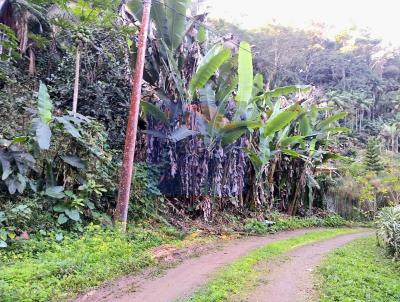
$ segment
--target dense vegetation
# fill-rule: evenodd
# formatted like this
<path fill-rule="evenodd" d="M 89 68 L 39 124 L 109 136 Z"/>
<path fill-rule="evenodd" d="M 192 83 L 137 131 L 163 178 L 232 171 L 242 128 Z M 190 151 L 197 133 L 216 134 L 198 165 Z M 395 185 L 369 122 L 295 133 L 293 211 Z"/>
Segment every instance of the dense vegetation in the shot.
<path fill-rule="evenodd" d="M 215 212 L 228 210 L 240 214 L 253 213 L 260 217 L 274 209 L 294 215 L 298 212 L 312 214 L 319 185 L 315 177 L 319 165 L 339 156 L 331 147 L 336 135 L 347 131 L 337 123 L 347 115 L 337 108 L 326 107 L 314 101 L 311 86 L 295 85 L 266 89 L 262 74 L 253 74 L 253 57 L 250 45 L 243 41 L 236 50 L 216 39 L 208 38 L 204 15 L 197 16 L 196 22 L 179 13 L 178 8 L 184 11 L 191 6 L 189 1 L 171 1 L 181 4 L 175 8 L 155 2 L 152 17 L 154 30 L 150 38 L 144 77 L 145 81 L 137 152 L 137 169 L 131 203 L 131 219 L 155 217 L 162 210 L 211 221 Z M 129 79 L 133 71 L 129 59 L 135 54 L 136 21 L 140 16 L 140 1 L 130 1 L 131 12 L 126 5 L 94 1 L 63 2 L 41 1 L 34 2 L 6 1 L 2 7 L 2 25 L 4 45 L 2 65 L 2 119 L 0 156 L 2 165 L 1 195 L 4 201 L 1 205 L 2 245 L 33 232 L 66 229 L 80 232 L 89 221 L 108 225 L 114 209 L 129 96 Z"/>
<path fill-rule="evenodd" d="M 360 221 L 373 220 L 380 209 L 387 206 L 378 217 L 385 245 L 393 257 L 399 258 L 398 211 L 389 208 L 400 203 L 399 129 L 400 53 L 398 49 L 389 49 L 366 32 L 352 29 L 341 33 L 333 40 L 324 37 L 318 28 L 302 31 L 274 25 L 250 33 L 220 21 L 211 21 L 189 0 L 154 1 L 151 13 L 151 28 L 147 42 L 138 137 L 135 152 L 135 170 L 129 208 L 130 229 L 125 236 L 113 230 L 113 216 L 115 211 L 130 95 L 142 10 L 142 1 L 88 0 L 5 0 L 0 2 L 0 265 L 0 301 L 28 300 L 33 291 L 37 301 L 64 298 L 67 291 L 75 292 L 98 284 L 108 278 L 149 265 L 153 261 L 147 251 L 152 247 L 180 238 L 182 234 L 170 225 L 189 233 L 194 219 L 202 226 L 213 224 L 223 229 L 227 221 L 237 223 L 230 230 L 261 235 L 279 230 L 318 226 L 332 227 L 353 225 L 343 218 Z M 90 269 L 93 279 L 83 279 Z"/>
<path fill-rule="evenodd" d="M 400 207 L 389 207 L 381 210 L 379 214 L 377 219 L 378 231 L 378 235 L 383 239 L 383 243 L 390 255 L 391 255 L 396 259 L 400 259 Z"/>
<path fill-rule="evenodd" d="M 399 48 L 387 47 L 385 43 L 373 37 L 365 30 L 353 27 L 339 32 L 332 40 L 324 35 L 325 26 L 316 24 L 307 29 L 296 29 L 272 24 L 255 31 L 245 31 L 222 20 L 214 20 L 213 24 L 222 34 L 233 33 L 233 37 L 226 35 L 230 39 L 245 39 L 254 45 L 254 51 L 257 55 L 254 60 L 255 70 L 263 74 L 267 80 L 266 87 L 270 89 L 277 86 L 296 84 L 311 85 L 315 87 L 312 97 L 317 104 L 340 109 L 348 113 L 340 125 L 349 129 L 344 140 L 331 147 L 349 159 L 332 171 L 331 167 L 323 167 L 334 175 L 321 175 L 317 180 L 321 188 L 317 198 L 324 206 L 336 211 L 342 215 L 355 219 L 375 216 L 376 208 L 388 204 L 398 204 L 397 194 L 399 187 L 398 147 L 399 123 L 399 73 L 400 69 Z M 366 153 L 368 143 L 376 149 L 373 153 Z M 336 172 L 340 173 L 342 177 L 337 177 Z"/>

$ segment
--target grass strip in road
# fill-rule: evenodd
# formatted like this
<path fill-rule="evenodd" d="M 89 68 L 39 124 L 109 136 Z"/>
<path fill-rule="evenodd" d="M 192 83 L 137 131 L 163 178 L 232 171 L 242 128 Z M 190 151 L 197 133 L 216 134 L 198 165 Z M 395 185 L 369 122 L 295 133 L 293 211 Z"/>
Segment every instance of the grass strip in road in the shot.
<path fill-rule="evenodd" d="M 186 301 L 199 302 L 219 302 L 226 301 L 234 295 L 245 293 L 256 286 L 261 272 L 255 271 L 255 266 L 262 261 L 268 260 L 274 257 L 285 253 L 294 248 L 331 238 L 339 235 L 351 233 L 358 230 L 348 229 L 332 229 L 312 231 L 300 236 L 284 240 L 277 241 L 266 245 L 251 252 L 245 256 L 234 262 L 223 269 L 202 288 Z"/>
<path fill-rule="evenodd" d="M 319 268 L 318 273 L 321 284 L 320 302 L 354 302 L 358 301 L 373 302 L 400 302 L 400 262 L 395 262 L 385 254 L 384 250 L 376 245 L 376 240 L 374 236 L 369 236 L 350 243 L 345 246 L 334 251 L 328 256 Z"/>

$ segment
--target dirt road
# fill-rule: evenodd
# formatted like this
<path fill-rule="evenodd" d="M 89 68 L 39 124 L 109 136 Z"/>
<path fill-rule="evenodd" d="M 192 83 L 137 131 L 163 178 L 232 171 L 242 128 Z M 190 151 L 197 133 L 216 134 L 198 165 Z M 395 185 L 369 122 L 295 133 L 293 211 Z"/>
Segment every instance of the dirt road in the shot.
<path fill-rule="evenodd" d="M 169 302 L 181 297 L 188 296 L 197 288 L 205 283 L 208 279 L 216 270 L 248 253 L 248 252 L 273 241 L 282 240 L 302 235 L 312 230 L 301 230 L 289 231 L 261 237 L 251 237 L 243 239 L 226 242 L 217 250 L 200 256 L 195 258 L 188 259 L 174 267 L 157 276 L 146 276 L 149 274 L 144 274 L 136 276 L 127 276 L 109 284 L 80 296 L 74 302 L 121 302 L 125 301 L 134 302 Z"/>
<path fill-rule="evenodd" d="M 313 230 L 308 229 L 283 232 L 262 237 L 252 237 L 225 243 L 218 249 L 195 258 L 190 258 L 158 275 L 143 274 L 135 276 L 127 276 L 78 297 L 74 302 L 169 302 L 189 296 L 200 287 L 220 268 L 245 255 L 252 250 L 274 241 L 283 240 L 302 235 Z M 343 244 L 365 234 L 350 234 L 340 236 L 329 240 L 299 248 L 287 254 L 289 260 L 281 264 L 277 263 L 270 267 L 271 272 L 267 274 L 269 283 L 259 288 L 247 301 L 272 301 L 276 302 L 285 301 L 306 301 L 293 298 L 300 293 L 302 297 L 309 296 L 308 293 L 312 292 L 311 269 L 315 267 L 326 253 Z"/>
<path fill-rule="evenodd" d="M 271 263 L 264 264 L 265 278 L 263 281 L 264 285 L 260 286 L 244 301 L 259 302 L 297 302 L 316 301 L 315 297 L 313 277 L 312 275 L 317 266 L 328 253 L 341 246 L 363 236 L 371 233 L 354 233 L 352 234 L 343 235 L 327 240 L 304 246 L 293 250 Z"/>

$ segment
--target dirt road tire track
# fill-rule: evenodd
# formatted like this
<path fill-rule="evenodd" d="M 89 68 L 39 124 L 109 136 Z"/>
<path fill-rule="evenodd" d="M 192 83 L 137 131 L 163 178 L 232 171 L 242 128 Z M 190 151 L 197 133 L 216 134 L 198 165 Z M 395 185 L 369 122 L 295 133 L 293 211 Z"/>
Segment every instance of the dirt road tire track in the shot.
<path fill-rule="evenodd" d="M 229 263 L 243 256 L 252 250 L 274 241 L 283 240 L 299 236 L 317 229 L 302 229 L 300 230 L 288 231 L 261 237 L 251 237 L 224 243 L 220 249 L 197 257 L 188 259 L 179 264 L 175 267 L 167 270 L 160 276 L 150 277 L 146 274 L 140 274 L 136 276 L 126 276 L 80 296 L 73 301 L 78 302 L 169 302 L 189 295 L 200 286 L 204 285 L 211 275 L 220 268 Z"/>
<path fill-rule="evenodd" d="M 372 234 L 365 231 L 365 233 L 356 233 L 343 235 L 297 248 L 285 254 L 274 261 L 266 264 L 264 268 L 265 272 L 265 278 L 263 281 L 264 285 L 259 286 L 247 299 L 240 299 L 240 301 L 263 302 L 303 302 L 316 301 L 317 299 L 314 286 L 313 273 L 326 255 L 336 249 L 358 238 Z"/>

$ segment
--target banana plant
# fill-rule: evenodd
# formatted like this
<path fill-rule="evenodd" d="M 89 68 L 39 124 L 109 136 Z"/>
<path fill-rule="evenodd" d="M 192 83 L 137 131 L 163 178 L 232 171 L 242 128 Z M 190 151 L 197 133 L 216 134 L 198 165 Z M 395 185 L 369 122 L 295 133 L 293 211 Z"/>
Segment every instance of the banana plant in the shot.
<path fill-rule="evenodd" d="M 187 29 L 186 13 L 190 6 L 191 2 L 190 0 L 162 0 L 153 2 L 151 12 L 151 18 L 155 25 L 157 36 L 165 42 L 169 49 L 175 51 L 180 45 Z M 141 19 L 142 0 L 130 0 L 127 4 L 133 13 L 137 13 L 136 19 Z"/>

